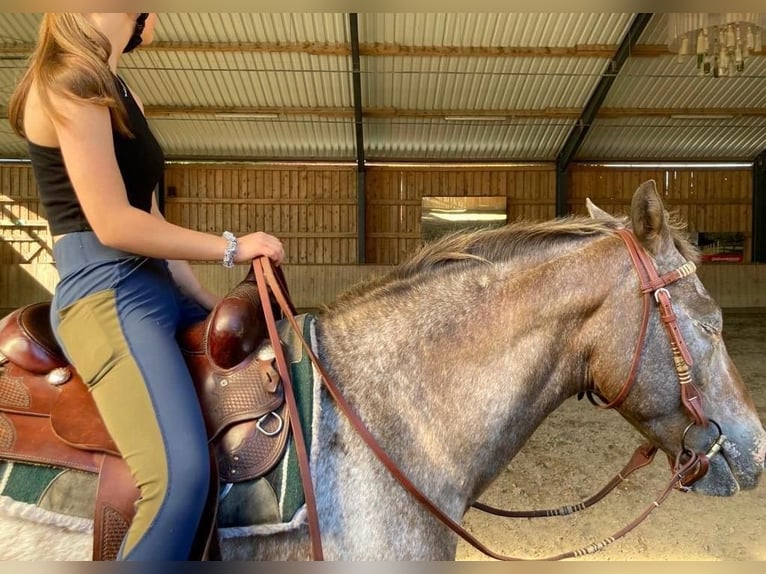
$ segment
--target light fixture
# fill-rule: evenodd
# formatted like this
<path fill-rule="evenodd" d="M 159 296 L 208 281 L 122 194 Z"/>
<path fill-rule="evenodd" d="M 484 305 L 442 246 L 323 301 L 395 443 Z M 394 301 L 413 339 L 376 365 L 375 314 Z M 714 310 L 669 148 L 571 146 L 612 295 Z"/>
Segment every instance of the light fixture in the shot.
<path fill-rule="evenodd" d="M 504 116 L 475 115 L 471 116 L 445 116 L 443 120 L 450 122 L 468 122 L 472 121 L 485 122 L 496 122 L 505 121 L 507 118 Z"/>
<path fill-rule="evenodd" d="M 275 113 L 250 113 L 242 112 L 244 113 L 230 112 L 218 112 L 213 115 L 218 119 L 229 119 L 246 120 L 250 119 L 259 120 L 278 119 L 279 115 Z"/>
<path fill-rule="evenodd" d="M 454 222 L 487 221 L 506 221 L 508 216 L 504 213 L 483 213 L 475 211 L 467 212 L 449 211 L 439 212 L 431 211 L 429 215 L 436 219 Z"/>
<path fill-rule="evenodd" d="M 718 114 L 713 113 L 709 114 L 676 114 L 670 115 L 671 119 L 682 120 L 724 120 L 733 119 L 735 115 L 729 114 Z"/>
<path fill-rule="evenodd" d="M 667 29 L 668 49 L 678 53 L 679 61 L 684 61 L 686 56 L 696 56 L 697 76 L 731 76 L 744 71 L 746 59 L 752 52 L 762 52 L 762 33 L 766 25 L 766 14 L 762 13 L 667 13 Z"/>

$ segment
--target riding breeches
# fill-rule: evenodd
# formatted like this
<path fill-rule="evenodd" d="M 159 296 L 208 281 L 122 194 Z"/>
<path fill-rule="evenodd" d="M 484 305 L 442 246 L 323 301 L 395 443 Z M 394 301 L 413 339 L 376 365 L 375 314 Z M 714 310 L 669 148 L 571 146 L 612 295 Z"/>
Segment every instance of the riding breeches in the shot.
<path fill-rule="evenodd" d="M 54 259 L 60 276 L 51 307 L 51 320 L 58 342 L 88 387 L 110 434 L 128 465 L 140 491 L 133 522 L 122 544 L 119 560 L 187 560 L 204 507 L 210 480 L 209 457 L 204 423 L 192 380 L 176 340 L 176 331 L 205 317 L 207 311 L 183 295 L 173 280 L 166 261 L 136 256 L 102 245 L 91 231 L 66 234 L 54 244 Z"/>

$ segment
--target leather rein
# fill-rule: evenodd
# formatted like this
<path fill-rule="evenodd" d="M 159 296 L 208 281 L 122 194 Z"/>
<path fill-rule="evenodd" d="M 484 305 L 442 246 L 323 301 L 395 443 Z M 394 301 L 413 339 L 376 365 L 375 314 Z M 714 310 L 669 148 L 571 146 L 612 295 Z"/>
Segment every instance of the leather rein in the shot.
<path fill-rule="evenodd" d="M 260 257 L 252 261 L 271 343 L 276 356 L 278 369 L 283 381 L 299 463 L 299 468 L 306 501 L 309 534 L 313 560 L 324 560 L 316 502 L 309 467 L 309 459 L 288 367 L 276 327 L 276 321 L 269 300 L 270 291 L 321 377 L 329 393 L 361 438 L 397 481 L 422 505 L 442 523 L 482 553 L 497 560 L 530 560 L 500 554 L 490 549 L 444 512 L 414 485 L 382 448 L 342 394 L 303 336 L 295 317 L 295 309 L 287 294 L 282 276 L 278 279 L 268 258 Z M 693 261 L 659 277 L 653 262 L 640 245 L 632 232 L 626 229 L 618 229 L 617 233 L 625 243 L 639 277 L 644 302 L 641 329 L 628 377 L 616 398 L 596 406 L 613 409 L 624 401 L 634 382 L 645 337 L 649 318 L 650 300 L 653 294 L 670 340 L 676 370 L 681 387 L 681 401 L 693 420 L 683 435 L 694 425 L 707 426 L 708 421 L 703 412 L 699 393 L 692 381 L 689 370 L 692 360 L 678 326 L 666 286 L 696 271 Z M 718 427 L 719 436 L 706 454 L 694 452 L 683 445 L 672 468 L 671 480 L 659 496 L 632 522 L 610 537 L 579 549 L 536 560 L 561 560 L 595 553 L 626 534 L 641 522 L 664 501 L 673 489 L 683 489 L 704 475 L 708 467 L 708 459 L 718 452 L 725 438 L 715 421 L 711 421 Z M 657 450 L 653 445 L 641 445 L 628 463 L 600 492 L 583 502 L 551 510 L 533 511 L 504 511 L 476 502 L 474 508 L 499 515 L 516 517 L 561 516 L 581 510 L 600 500 L 631 473 L 651 462 Z M 592 394 L 604 400 L 597 390 L 588 390 L 588 396 L 595 405 Z"/>

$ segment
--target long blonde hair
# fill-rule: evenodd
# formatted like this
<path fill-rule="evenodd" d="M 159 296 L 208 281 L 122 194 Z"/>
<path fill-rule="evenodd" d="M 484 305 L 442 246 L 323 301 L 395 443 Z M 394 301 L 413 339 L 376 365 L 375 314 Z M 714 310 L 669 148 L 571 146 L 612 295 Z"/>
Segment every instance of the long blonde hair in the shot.
<path fill-rule="evenodd" d="M 111 43 L 82 13 L 46 13 L 42 18 L 36 45 L 28 61 L 28 67 L 16 87 L 10 99 L 8 113 L 11 126 L 18 135 L 25 137 L 24 122 L 24 111 L 27 98 L 33 82 L 38 90 L 44 110 L 53 117 L 61 118 L 61 113 L 52 105 L 49 92 L 80 101 L 109 107 L 114 127 L 122 134 L 132 136 L 128 126 L 127 112 L 120 98 L 108 61 L 111 54 Z"/>

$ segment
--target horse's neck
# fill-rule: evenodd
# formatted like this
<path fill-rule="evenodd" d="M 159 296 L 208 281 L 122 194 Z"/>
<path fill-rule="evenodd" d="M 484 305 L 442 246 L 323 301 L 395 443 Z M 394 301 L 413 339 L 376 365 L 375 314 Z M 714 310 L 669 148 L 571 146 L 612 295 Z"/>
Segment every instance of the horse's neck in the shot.
<path fill-rule="evenodd" d="M 475 272 L 451 275 L 375 301 L 363 301 L 358 309 L 325 319 L 322 326 L 322 351 L 344 393 L 395 459 L 409 462 L 414 473 L 438 469 L 445 489 L 458 485 L 470 491 L 479 490 L 515 455 L 545 417 L 576 391 L 586 378 L 587 341 L 583 340 L 584 324 L 604 298 L 609 286 L 593 279 L 603 272 L 605 263 L 593 257 L 586 261 L 572 253 L 508 276 L 509 266 L 476 268 Z"/>

